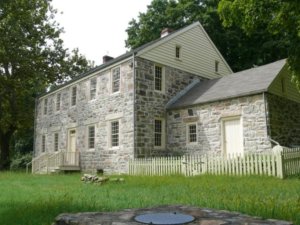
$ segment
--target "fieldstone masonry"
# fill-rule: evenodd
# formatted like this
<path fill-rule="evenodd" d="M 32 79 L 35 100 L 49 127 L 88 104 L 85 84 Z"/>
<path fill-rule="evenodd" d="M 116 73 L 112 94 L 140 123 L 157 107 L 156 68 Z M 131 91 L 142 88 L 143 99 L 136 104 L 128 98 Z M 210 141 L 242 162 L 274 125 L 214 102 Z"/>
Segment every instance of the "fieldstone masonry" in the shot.
<path fill-rule="evenodd" d="M 269 122 L 270 136 L 275 140 L 281 144 L 279 145 L 291 147 L 300 146 L 300 104 L 292 101 L 285 98 L 270 94 L 268 94 L 267 97 L 269 113 L 268 116 Z"/>
<path fill-rule="evenodd" d="M 290 222 L 280 220 L 268 219 L 265 220 L 261 218 L 257 217 L 253 217 L 236 212 L 231 212 L 223 210 L 216 210 L 205 208 L 200 208 L 189 206 L 182 206 L 178 205 L 173 206 L 172 205 L 168 206 L 163 206 L 151 208 L 137 209 L 129 209 L 118 212 L 97 212 L 70 214 L 62 214 L 57 217 L 52 225 L 98 225 L 102 224 L 109 225 L 137 225 L 142 224 L 134 220 L 134 217 L 139 215 L 152 213 L 173 212 L 191 215 L 196 219 L 192 222 L 187 225 L 247 225 L 245 224 L 254 225 L 292 225 L 292 223 Z"/>
<path fill-rule="evenodd" d="M 94 171 L 97 169 L 105 169 L 108 173 L 112 172 L 117 173 L 127 170 L 127 163 L 129 158 L 133 157 L 134 142 L 133 131 L 133 111 L 134 97 L 133 72 L 130 60 L 119 65 L 121 73 L 120 78 L 120 92 L 116 93 L 112 93 L 111 88 L 111 70 L 109 69 L 95 75 L 97 78 L 97 98 L 93 100 L 89 100 L 89 90 L 90 78 L 80 81 L 51 94 L 52 95 L 46 97 L 48 100 L 48 111 L 46 115 L 43 113 L 44 99 L 41 97 L 37 105 L 35 155 L 41 155 L 42 135 L 46 135 L 46 152 L 54 152 L 54 133 L 59 133 L 59 150 L 66 150 L 68 146 L 68 133 L 70 129 L 76 129 L 76 150 L 80 152 L 80 166 L 83 171 Z M 109 148 L 109 132 L 110 122 L 113 118 L 120 121 L 120 146 L 117 148 Z M 88 126 L 95 125 L 95 149 L 88 149 L 87 137 L 88 133 Z M 71 106 L 71 88 L 77 86 L 77 99 L 76 106 Z M 61 92 L 61 109 L 56 112 L 56 94 Z"/>
<path fill-rule="evenodd" d="M 173 110 L 168 112 L 167 122 L 168 126 L 168 147 L 170 154 L 181 155 L 186 153 L 190 154 L 197 153 L 220 153 L 222 144 L 221 127 L 222 119 L 234 116 L 238 116 L 242 117 L 242 121 L 244 141 L 244 152 L 258 152 L 269 151 L 271 148 L 271 144 L 269 140 L 268 141 L 264 98 L 262 94 L 257 95 L 243 97 L 192 106 L 188 108 Z M 187 141 L 187 124 L 192 123 L 193 122 L 197 124 L 197 143 L 193 143 L 189 144 Z M 193 112 L 191 117 L 188 112 L 189 110 Z"/>
<path fill-rule="evenodd" d="M 161 156 L 168 154 L 166 147 L 160 148 L 154 148 L 154 119 L 157 118 L 166 120 L 166 111 L 165 107 L 169 100 L 182 90 L 196 78 L 201 79 L 201 77 L 167 66 L 164 67 L 165 79 L 165 92 L 159 92 L 154 90 L 154 69 L 155 63 L 141 58 L 137 58 L 136 83 L 136 101 L 135 105 L 136 115 L 136 123 L 135 127 L 136 135 L 136 141 L 135 156 L 138 157 Z"/>

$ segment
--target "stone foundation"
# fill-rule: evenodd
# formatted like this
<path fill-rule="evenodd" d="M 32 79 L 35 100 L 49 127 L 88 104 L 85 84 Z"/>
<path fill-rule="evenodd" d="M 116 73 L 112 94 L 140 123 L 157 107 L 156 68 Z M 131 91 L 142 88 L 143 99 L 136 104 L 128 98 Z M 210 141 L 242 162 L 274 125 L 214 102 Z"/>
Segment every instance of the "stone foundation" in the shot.
<path fill-rule="evenodd" d="M 103 213 L 99 212 L 93 213 L 62 214 L 57 217 L 52 225 L 98 225 L 102 224 L 109 225 L 134 225 L 143 224 L 138 222 L 134 221 L 135 216 L 148 213 L 152 213 L 173 212 L 191 215 L 191 216 L 196 217 L 194 221 L 187 225 L 244 225 L 248 224 L 257 225 L 292 225 L 292 223 L 290 222 L 271 219 L 264 220 L 258 217 L 253 217 L 236 212 L 232 212 L 221 210 L 216 210 L 204 208 L 200 208 L 189 206 L 162 206 L 160 207 L 149 208 L 141 209 L 129 209 L 118 212 L 113 212 Z"/>

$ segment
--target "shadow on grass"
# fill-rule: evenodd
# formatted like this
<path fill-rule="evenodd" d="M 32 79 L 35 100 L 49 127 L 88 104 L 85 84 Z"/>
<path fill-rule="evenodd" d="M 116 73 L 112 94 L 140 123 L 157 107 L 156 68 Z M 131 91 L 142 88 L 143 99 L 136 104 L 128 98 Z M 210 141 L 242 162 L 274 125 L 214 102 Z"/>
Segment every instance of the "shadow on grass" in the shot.
<path fill-rule="evenodd" d="M 62 213 L 73 213 L 83 211 L 95 211 L 95 208 L 90 207 L 87 205 L 81 205 L 77 203 L 72 202 L 72 200 L 68 201 L 67 199 L 52 199 L 47 201 L 38 201 L 25 203 L 15 202 L 11 202 L 4 206 L 0 210 L 0 224 L 7 225 L 48 225 L 52 224 L 57 216 Z M 101 211 L 100 207 L 97 211 Z"/>

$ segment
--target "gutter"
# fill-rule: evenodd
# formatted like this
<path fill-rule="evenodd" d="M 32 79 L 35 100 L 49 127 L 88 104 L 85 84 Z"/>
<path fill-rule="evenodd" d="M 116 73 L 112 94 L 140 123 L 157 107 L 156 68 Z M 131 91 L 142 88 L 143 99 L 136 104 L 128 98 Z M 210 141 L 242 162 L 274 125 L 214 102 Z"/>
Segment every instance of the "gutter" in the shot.
<path fill-rule="evenodd" d="M 136 71 L 135 58 L 136 52 L 133 52 L 132 56 L 133 60 L 132 59 L 133 77 L 133 133 L 134 143 L 133 156 L 135 159 L 136 155 L 136 145 L 137 147 L 136 140 L 136 108 Z"/>

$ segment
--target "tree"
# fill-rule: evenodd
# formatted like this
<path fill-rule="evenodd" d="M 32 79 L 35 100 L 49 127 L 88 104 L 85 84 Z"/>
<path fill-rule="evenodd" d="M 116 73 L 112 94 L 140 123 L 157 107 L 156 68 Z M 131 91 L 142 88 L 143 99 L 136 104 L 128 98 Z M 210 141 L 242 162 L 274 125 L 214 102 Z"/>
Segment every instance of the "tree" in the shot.
<path fill-rule="evenodd" d="M 218 10 L 225 26 L 238 26 L 249 36 L 253 36 L 257 30 L 265 30 L 270 35 L 280 36 L 282 41 L 277 43 L 276 42 L 276 47 L 284 42 L 288 52 L 288 63 L 293 75 L 293 79 L 300 89 L 300 1 L 276 0 L 271 0 L 267 1 L 255 0 L 250 1 L 246 0 L 221 0 L 219 6 Z"/>
<path fill-rule="evenodd" d="M 167 27 L 175 30 L 179 29 L 196 21 L 200 21 L 203 26 L 226 60 L 234 71 L 238 71 L 252 67 L 255 65 L 260 65 L 286 57 L 287 53 L 286 48 L 287 44 L 280 35 L 271 34 L 263 29 L 259 29 L 255 31 L 255 35 L 251 36 L 246 35 L 239 26 L 224 27 L 219 17 L 218 8 L 219 0 L 153 0 L 146 13 L 140 13 L 137 20 L 132 18 L 127 29 L 128 38 L 126 41 L 126 47 L 133 49 L 160 37 L 160 31 Z"/>
<path fill-rule="evenodd" d="M 62 30 L 54 20 L 55 10 L 53 10 L 50 4 L 51 0 L 1 0 L 0 3 L 0 169 L 4 169 L 9 167 L 10 157 L 10 144 L 12 137 L 16 131 L 26 130 L 33 126 L 35 97 L 42 92 L 53 82 L 59 80 L 64 80 L 68 72 L 81 72 L 86 69 L 88 64 L 84 57 L 79 54 L 78 49 L 73 53 L 69 53 L 63 46 L 63 42 L 59 37 Z"/>

